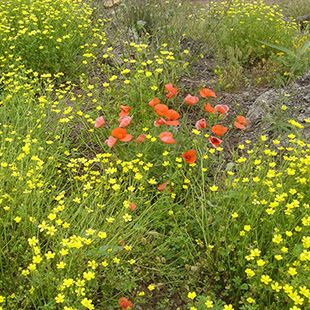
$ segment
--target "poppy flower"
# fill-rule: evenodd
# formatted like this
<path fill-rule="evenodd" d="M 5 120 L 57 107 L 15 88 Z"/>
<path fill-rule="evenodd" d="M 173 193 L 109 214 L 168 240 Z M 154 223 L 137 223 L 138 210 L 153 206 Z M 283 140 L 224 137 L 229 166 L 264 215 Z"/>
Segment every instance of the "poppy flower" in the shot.
<path fill-rule="evenodd" d="M 122 309 L 127 309 L 127 308 L 132 306 L 131 300 L 130 302 L 127 298 L 123 297 L 120 297 L 122 298 L 119 298 L 118 302 Z"/>
<path fill-rule="evenodd" d="M 179 125 L 179 121 L 177 120 L 180 116 L 179 113 L 172 109 L 169 109 L 164 115 L 167 119 L 167 120 L 166 124 L 168 125 L 175 126 Z"/>
<path fill-rule="evenodd" d="M 164 116 L 165 114 L 166 113 L 167 113 L 169 109 L 168 106 L 167 106 L 164 104 L 159 104 L 155 106 L 155 112 L 160 116 Z"/>
<path fill-rule="evenodd" d="M 121 141 L 126 142 L 131 141 L 133 138 L 134 137 L 129 134 L 127 134 L 127 130 L 119 127 L 112 129 L 111 135 L 115 137 Z"/>
<path fill-rule="evenodd" d="M 209 138 L 209 140 L 214 147 L 217 148 L 218 148 L 219 144 L 222 143 L 222 140 L 216 137 L 213 137 Z"/>
<path fill-rule="evenodd" d="M 178 89 L 179 88 L 174 88 L 172 84 L 173 83 L 168 83 L 170 84 L 166 84 L 165 87 L 168 92 L 168 94 L 166 94 L 166 96 L 169 100 L 170 99 L 175 95 L 176 97 Z"/>
<path fill-rule="evenodd" d="M 215 108 L 216 112 L 217 111 L 221 114 L 227 113 L 229 111 L 229 107 L 225 105 L 219 104 L 221 105 L 216 105 Z"/>
<path fill-rule="evenodd" d="M 153 108 L 161 101 L 157 98 L 155 98 L 153 99 L 150 101 L 149 100 L 149 105 Z"/>
<path fill-rule="evenodd" d="M 211 112 L 209 113 L 215 114 L 216 112 L 214 108 L 209 104 L 211 103 L 206 103 L 208 104 L 204 104 L 204 107 L 206 112 Z"/>
<path fill-rule="evenodd" d="M 196 160 L 196 151 L 192 149 L 182 154 L 182 156 L 188 164 L 189 162 L 190 164 L 195 162 Z"/>
<path fill-rule="evenodd" d="M 145 138 L 146 140 L 146 135 L 144 134 L 140 134 L 135 141 L 135 142 L 140 143 L 144 142 Z"/>
<path fill-rule="evenodd" d="M 133 108 L 122 105 L 120 105 L 119 108 L 122 109 L 122 110 L 119 115 L 120 117 L 124 116 L 128 116 L 129 115 L 129 111 Z"/>
<path fill-rule="evenodd" d="M 189 93 L 185 98 L 186 99 L 184 99 L 186 103 L 190 104 L 188 105 L 193 105 L 197 103 L 199 100 L 199 98 L 195 96 L 191 96 Z"/>
<path fill-rule="evenodd" d="M 157 126 L 163 125 L 167 123 L 165 119 L 161 117 L 160 116 L 158 120 L 154 122 L 154 126 L 159 127 Z"/>
<path fill-rule="evenodd" d="M 215 92 L 212 91 L 212 90 L 205 88 L 199 91 L 199 92 L 202 98 L 203 96 L 203 98 L 210 97 L 216 97 Z"/>
<path fill-rule="evenodd" d="M 117 141 L 117 139 L 111 136 L 109 136 L 109 137 L 105 142 L 111 149 L 115 144 Z"/>
<path fill-rule="evenodd" d="M 102 116 L 98 117 L 95 121 L 95 128 L 98 128 L 104 125 L 105 125 L 106 122 L 105 121 L 103 117 L 104 116 Z"/>
<path fill-rule="evenodd" d="M 118 121 L 120 123 L 119 127 L 127 127 L 130 123 L 132 118 L 129 116 L 123 116 L 119 118 Z"/>
<path fill-rule="evenodd" d="M 165 182 L 157 187 L 158 190 L 160 191 L 164 191 L 166 188 L 169 193 L 170 191 L 170 190 L 168 186 L 167 186 L 169 182 L 168 180 L 167 182 Z"/>
<path fill-rule="evenodd" d="M 129 203 L 130 210 L 135 210 L 136 209 L 136 205 L 132 202 Z"/>
<path fill-rule="evenodd" d="M 163 142 L 167 144 L 172 144 L 177 142 L 174 139 L 172 134 L 168 132 L 162 132 L 159 136 L 159 137 L 161 140 Z"/>
<path fill-rule="evenodd" d="M 249 123 L 248 119 L 247 121 L 245 117 L 241 116 L 237 116 L 237 122 L 234 122 L 234 125 L 238 128 L 244 130 L 246 129 L 245 125 L 249 124 Z"/>
<path fill-rule="evenodd" d="M 226 133 L 228 128 L 221 125 L 215 125 L 217 126 L 213 126 L 211 129 L 212 132 L 217 135 L 221 136 Z"/>
<path fill-rule="evenodd" d="M 205 119 L 201 119 L 197 121 L 195 127 L 199 130 L 207 127 L 207 124 Z"/>

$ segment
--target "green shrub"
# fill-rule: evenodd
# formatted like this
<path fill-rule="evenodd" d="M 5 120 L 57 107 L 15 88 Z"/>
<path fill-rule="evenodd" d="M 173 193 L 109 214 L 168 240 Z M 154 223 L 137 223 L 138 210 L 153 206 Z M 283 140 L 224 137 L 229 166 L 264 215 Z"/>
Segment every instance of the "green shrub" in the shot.
<path fill-rule="evenodd" d="M 57 72 L 72 73 L 77 67 L 82 65 L 82 60 L 77 61 L 77 57 L 87 53 L 92 53 L 87 48 L 81 49 L 82 45 L 89 43 L 97 30 L 91 27 L 91 18 L 92 10 L 87 4 L 77 0 L 58 0 L 54 1 L 38 0 L 31 1 L 29 0 L 10 0 L 3 2 L 0 6 L 0 20 L 2 21 L 0 27 L 0 56 L 11 59 L 9 57 L 21 58 L 21 62 L 29 69 L 43 73 L 48 73 L 52 74 Z"/>
<path fill-rule="evenodd" d="M 253 65 L 262 60 L 270 57 L 274 51 L 258 42 L 258 40 L 275 43 L 288 48 L 292 45 L 292 39 L 297 33 L 297 26 L 293 21 L 285 22 L 283 14 L 279 12 L 277 6 L 271 7 L 267 5 L 262 1 L 258 2 L 251 2 L 240 0 L 236 0 L 231 2 L 227 10 L 222 9 L 228 6 L 225 2 L 216 4 L 209 10 L 208 14 L 215 19 L 219 19 L 220 23 L 214 34 L 214 40 L 219 42 L 215 48 L 217 55 L 225 60 L 233 53 L 234 57 L 243 65 Z"/>

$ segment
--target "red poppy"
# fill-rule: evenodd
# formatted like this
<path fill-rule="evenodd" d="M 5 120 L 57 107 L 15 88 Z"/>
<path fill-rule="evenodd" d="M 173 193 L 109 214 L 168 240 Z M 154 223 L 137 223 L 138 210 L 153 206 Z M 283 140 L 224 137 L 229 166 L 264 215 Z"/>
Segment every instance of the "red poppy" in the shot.
<path fill-rule="evenodd" d="M 119 127 L 127 127 L 130 123 L 132 118 L 129 116 L 123 116 L 119 118 L 118 121 L 120 123 Z"/>
<path fill-rule="evenodd" d="M 159 137 L 161 140 L 163 142 L 167 144 L 172 144 L 177 142 L 174 139 L 172 134 L 168 132 L 162 132 L 159 136 Z"/>
<path fill-rule="evenodd" d="M 219 104 L 221 105 L 216 105 L 215 108 L 216 112 L 217 111 L 221 114 L 227 113 L 229 111 L 229 107 L 225 105 Z"/>
<path fill-rule="evenodd" d="M 126 142 L 131 141 L 133 138 L 134 137 L 129 134 L 127 134 L 127 130 L 119 127 L 118 127 L 114 129 L 113 129 L 111 133 L 111 135 L 112 135 L 121 141 Z"/>
<path fill-rule="evenodd" d="M 136 209 L 136 205 L 132 202 L 129 203 L 130 209 L 131 210 L 135 210 Z"/>
<path fill-rule="evenodd" d="M 197 126 L 195 127 L 199 130 L 207 127 L 207 124 L 205 119 L 201 119 L 197 121 L 195 126 Z"/>
<path fill-rule="evenodd" d="M 182 156 L 188 164 L 189 162 L 190 164 L 195 162 L 196 160 L 196 151 L 192 149 L 188 151 L 184 153 L 183 154 Z"/>
<path fill-rule="evenodd" d="M 98 117 L 95 121 L 95 127 L 98 128 L 104 125 L 105 125 L 106 122 L 105 121 L 103 117 L 104 116 L 102 116 Z"/>
<path fill-rule="evenodd" d="M 169 110 L 168 106 L 167 106 L 164 104 L 159 104 L 155 106 L 155 112 L 160 116 L 164 116 L 167 111 Z"/>
<path fill-rule="evenodd" d="M 165 119 L 161 117 L 160 116 L 158 120 L 154 122 L 154 126 L 159 127 L 157 126 L 163 125 L 167 123 Z"/>
<path fill-rule="evenodd" d="M 120 105 L 119 108 L 122 109 L 122 110 L 119 115 L 120 117 L 124 116 L 128 116 L 129 115 L 129 111 L 133 108 L 122 105 Z"/>
<path fill-rule="evenodd" d="M 209 113 L 215 114 L 216 112 L 214 108 L 209 104 L 211 103 L 206 103 L 208 104 L 204 104 L 204 107 L 206 112 L 211 112 Z"/>
<path fill-rule="evenodd" d="M 123 297 L 120 297 L 122 298 L 119 298 L 118 302 L 122 309 L 127 309 L 127 308 L 132 306 L 131 300 L 130 302 L 127 298 Z"/>
<path fill-rule="evenodd" d="M 172 84 L 173 83 L 168 83 L 170 84 L 166 84 L 165 87 L 168 92 L 168 94 L 166 94 L 166 97 L 169 99 L 173 98 L 172 97 L 177 95 L 178 88 L 174 88 Z"/>
<path fill-rule="evenodd" d="M 149 100 L 149 105 L 153 108 L 161 101 L 157 98 L 155 98 L 153 99 L 150 101 Z"/>
<path fill-rule="evenodd" d="M 144 134 L 140 134 L 135 141 L 138 143 L 140 143 L 144 142 L 145 138 L 146 140 L 146 135 Z"/>
<path fill-rule="evenodd" d="M 188 94 L 185 99 L 185 102 L 189 104 L 189 105 L 193 105 L 197 103 L 199 100 L 199 98 L 195 96 L 190 96 L 192 95 Z"/>
<path fill-rule="evenodd" d="M 105 142 L 111 149 L 115 144 L 117 141 L 117 139 L 111 136 L 109 136 L 109 137 Z"/>
<path fill-rule="evenodd" d="M 212 91 L 212 90 L 205 88 L 201 90 L 200 89 L 200 93 L 201 97 L 205 98 L 208 97 L 216 97 L 215 92 Z"/>
<path fill-rule="evenodd" d="M 166 124 L 168 125 L 175 126 L 179 125 L 179 121 L 177 120 L 180 116 L 179 113 L 172 109 L 169 109 L 164 115 L 167 119 L 167 120 Z"/>
<path fill-rule="evenodd" d="M 158 190 L 160 191 L 164 191 L 166 188 L 169 193 L 170 191 L 170 190 L 168 186 L 167 186 L 169 182 L 168 180 L 167 182 L 165 182 L 157 187 Z"/>
<path fill-rule="evenodd" d="M 245 125 L 249 124 L 249 123 L 248 119 L 247 121 L 245 117 L 241 116 L 237 116 L 237 122 L 234 122 L 234 124 L 237 128 L 245 130 L 246 129 Z"/>
<path fill-rule="evenodd" d="M 218 148 L 219 144 L 222 143 L 222 140 L 216 137 L 213 137 L 209 138 L 209 140 L 214 147 L 217 148 Z"/>
<path fill-rule="evenodd" d="M 213 126 L 211 129 L 212 132 L 217 135 L 221 136 L 226 133 L 228 128 L 221 125 L 215 125 L 217 126 Z"/>

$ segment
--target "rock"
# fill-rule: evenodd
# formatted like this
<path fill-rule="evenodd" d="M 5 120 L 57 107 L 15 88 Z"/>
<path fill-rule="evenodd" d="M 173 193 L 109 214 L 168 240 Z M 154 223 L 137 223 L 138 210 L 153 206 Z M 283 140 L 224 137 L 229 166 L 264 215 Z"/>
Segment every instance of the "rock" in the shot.
<path fill-rule="evenodd" d="M 310 119 L 310 70 L 305 75 L 297 79 L 287 87 L 283 89 L 273 89 L 267 91 L 258 97 L 250 107 L 246 116 L 250 121 L 250 123 L 247 127 L 249 132 L 267 131 L 276 125 L 288 119 L 293 119 L 304 125 L 306 124 L 304 120 L 305 118 Z M 283 111 L 280 107 L 284 105 L 287 106 L 287 110 Z M 309 134 L 310 132 L 309 127 L 304 130 Z"/>

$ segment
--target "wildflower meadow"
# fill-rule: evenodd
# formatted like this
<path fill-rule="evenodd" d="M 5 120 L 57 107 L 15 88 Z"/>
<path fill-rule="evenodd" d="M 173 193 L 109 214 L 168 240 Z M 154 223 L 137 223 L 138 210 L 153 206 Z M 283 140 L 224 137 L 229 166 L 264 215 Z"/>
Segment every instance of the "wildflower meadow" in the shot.
<path fill-rule="evenodd" d="M 273 129 L 255 128 L 243 102 L 222 102 L 224 93 L 286 87 L 309 70 L 310 44 L 310 29 L 306 21 L 301 29 L 296 16 L 310 14 L 310 0 L 283 1 L 233 1 L 123 0 L 5 0 L 0 3 L 0 302 L 0 310 L 87 310 L 141 309 L 146 310 L 306 310 L 310 308 L 310 119 L 300 114 L 298 120 L 289 108 L 290 95 L 283 91 L 283 101 L 276 107 L 278 118 Z"/>

